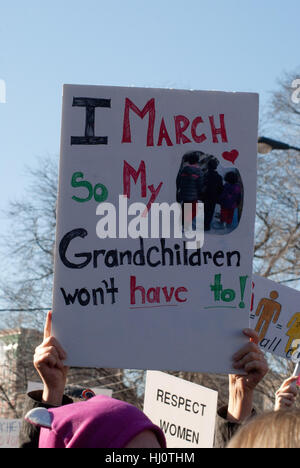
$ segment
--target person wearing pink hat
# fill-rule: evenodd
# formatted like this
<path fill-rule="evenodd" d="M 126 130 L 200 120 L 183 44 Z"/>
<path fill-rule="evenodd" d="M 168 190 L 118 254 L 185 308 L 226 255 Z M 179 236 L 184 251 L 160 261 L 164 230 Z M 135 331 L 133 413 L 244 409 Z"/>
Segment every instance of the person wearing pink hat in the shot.
<path fill-rule="evenodd" d="M 50 409 L 38 408 L 31 410 L 25 417 L 26 421 L 40 427 L 39 448 L 112 448 L 116 449 L 125 448 L 166 448 L 166 443 L 164 435 L 160 428 L 152 423 L 144 413 L 132 405 L 106 396 L 97 395 L 88 400 Z"/>
<path fill-rule="evenodd" d="M 34 364 L 44 384 L 44 390 L 28 393 L 26 414 L 30 409 L 37 408 L 34 412 L 30 412 L 24 420 L 20 435 L 20 448 L 35 448 L 49 446 L 76 447 L 80 444 L 108 448 L 165 448 L 165 439 L 162 431 L 149 420 L 140 410 L 124 402 L 103 397 L 94 397 L 89 402 L 75 403 L 68 397 L 64 393 L 68 369 L 64 364 L 66 357 L 65 352 L 57 341 L 51 334 L 51 311 L 47 317 L 44 333 L 44 339 L 42 343 L 36 350 L 34 358 Z M 218 410 L 215 446 L 219 448 L 224 448 L 230 439 L 242 423 L 254 414 L 253 406 L 253 397 L 255 388 L 268 371 L 268 365 L 258 346 L 258 334 L 253 330 L 246 329 L 243 333 L 249 338 L 249 342 L 233 356 L 234 367 L 237 371 L 237 375 L 229 376 L 229 405 Z M 238 375 L 239 371 L 245 371 L 247 375 Z M 91 407 L 96 410 L 90 411 Z"/>
<path fill-rule="evenodd" d="M 55 338 L 51 334 L 51 325 L 52 315 L 50 311 L 47 316 L 44 332 L 44 339 L 41 345 L 35 349 L 34 364 L 44 384 L 44 392 L 36 391 L 30 393 L 28 399 L 26 413 L 20 435 L 20 448 L 166 448 L 165 436 L 160 428 L 152 423 L 144 413 L 129 403 L 104 396 L 95 396 L 89 395 L 89 399 L 75 403 L 68 397 L 64 393 L 68 369 L 63 362 L 66 358 L 65 352 Z"/>

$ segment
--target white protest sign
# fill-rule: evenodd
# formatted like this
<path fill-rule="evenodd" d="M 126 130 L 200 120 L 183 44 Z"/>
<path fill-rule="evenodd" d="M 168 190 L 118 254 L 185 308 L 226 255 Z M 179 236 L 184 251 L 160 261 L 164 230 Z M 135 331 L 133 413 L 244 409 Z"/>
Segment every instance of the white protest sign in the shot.
<path fill-rule="evenodd" d="M 33 392 L 34 391 L 43 390 L 44 388 L 44 386 L 42 382 L 30 381 L 28 381 L 27 388 L 27 393 Z"/>
<path fill-rule="evenodd" d="M 195 384 L 161 372 L 153 371 L 148 371 L 146 378 L 144 409 L 145 414 L 157 425 L 162 429 L 166 437 L 168 448 L 213 448 L 218 395 L 217 392 Z"/>
<path fill-rule="evenodd" d="M 96 395 L 101 395 L 105 396 L 112 397 L 113 393 L 113 390 L 100 387 L 92 387 L 91 389 L 95 394 Z"/>
<path fill-rule="evenodd" d="M 16 419 L 0 419 L 0 448 L 19 448 L 19 433 L 21 428 L 22 420 Z"/>
<path fill-rule="evenodd" d="M 66 85 L 64 89 L 58 206 L 53 309 L 53 331 L 67 352 L 69 366 L 199 371 L 222 373 L 232 372 L 231 356 L 246 342 L 241 330 L 247 327 L 251 293 L 252 259 L 256 195 L 256 173 L 258 98 L 257 94 Z M 189 228 L 184 233 L 177 207 L 186 203 L 183 218 Z M 204 214 L 204 240 L 200 229 Z M 160 209 L 165 211 L 161 224 Z"/>
<path fill-rule="evenodd" d="M 253 275 L 253 294 L 250 317 L 251 328 L 255 329 L 259 333 L 260 347 L 263 350 L 287 359 L 291 359 L 294 351 L 300 346 L 300 291 L 294 289 L 265 278 Z"/>

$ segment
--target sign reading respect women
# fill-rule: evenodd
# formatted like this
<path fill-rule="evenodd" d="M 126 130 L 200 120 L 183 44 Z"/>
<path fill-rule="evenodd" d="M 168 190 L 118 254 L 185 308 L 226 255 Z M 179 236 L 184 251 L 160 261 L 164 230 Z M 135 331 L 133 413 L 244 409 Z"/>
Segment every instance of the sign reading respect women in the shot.
<path fill-rule="evenodd" d="M 68 364 L 78 366 L 221 372 L 232 372 L 231 357 L 244 341 L 241 331 L 247 326 L 251 294 L 252 259 L 256 194 L 256 173 L 258 98 L 257 94 L 66 85 L 63 94 L 63 106 L 54 285 L 53 331 L 68 353 Z"/>
<path fill-rule="evenodd" d="M 167 441 L 167 448 L 213 448 L 214 438 L 217 407 L 218 393 L 212 390 L 161 372 L 153 371 L 148 371 L 146 377 L 144 405 L 144 412 L 151 420 L 163 430 Z"/>

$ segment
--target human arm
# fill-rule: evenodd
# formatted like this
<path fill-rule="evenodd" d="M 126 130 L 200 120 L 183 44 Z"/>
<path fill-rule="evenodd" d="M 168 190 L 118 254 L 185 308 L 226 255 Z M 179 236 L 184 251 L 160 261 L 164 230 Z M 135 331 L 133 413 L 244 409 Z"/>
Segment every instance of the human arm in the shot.
<path fill-rule="evenodd" d="M 44 385 L 44 390 L 31 392 L 26 397 L 24 404 L 24 416 L 31 410 L 35 408 L 41 407 L 49 409 L 54 406 L 59 406 L 73 403 L 73 400 L 64 395 L 64 391 L 68 369 L 63 364 L 62 360 L 66 358 L 65 353 L 58 342 L 51 335 L 52 312 L 48 312 L 44 329 L 44 335 L 42 344 L 36 348 L 33 361 L 35 367 L 41 378 Z M 40 428 L 31 424 L 23 418 L 19 439 L 19 448 L 38 448 Z"/>
<path fill-rule="evenodd" d="M 251 416 L 253 409 L 253 402 L 254 392 L 257 386 L 262 380 L 268 372 L 268 365 L 263 353 L 258 346 L 259 340 L 258 334 L 253 330 L 247 329 L 242 333 L 249 338 L 249 343 L 247 344 L 233 356 L 233 365 L 236 370 L 246 372 L 246 375 L 240 375 L 239 373 L 229 376 L 229 402 L 227 416 L 227 420 L 236 423 L 242 423 Z"/>
<path fill-rule="evenodd" d="M 34 366 L 39 374 L 44 385 L 44 388 L 42 398 L 43 403 L 54 406 L 59 406 L 62 404 L 68 369 L 63 362 L 66 358 L 66 354 L 60 344 L 51 334 L 52 316 L 51 310 L 47 315 L 44 331 L 44 336 L 42 344 L 36 348 L 34 358 Z"/>
<path fill-rule="evenodd" d="M 290 408 L 295 404 L 296 399 L 298 395 L 298 392 L 296 383 L 299 377 L 298 376 L 294 376 L 285 380 L 281 386 L 277 391 L 275 395 L 275 406 L 273 410 L 278 411 Z"/>
<path fill-rule="evenodd" d="M 268 370 L 268 366 L 263 354 L 258 347 L 258 334 L 253 330 L 247 329 L 243 332 L 249 339 L 249 343 L 242 348 L 239 352 L 234 355 L 234 362 L 235 368 L 245 371 L 248 375 L 229 375 L 229 404 L 218 409 L 216 423 L 215 444 L 215 448 L 224 448 L 246 420 L 256 415 L 256 411 L 253 407 L 253 403 L 254 391 L 256 387 L 266 374 Z"/>

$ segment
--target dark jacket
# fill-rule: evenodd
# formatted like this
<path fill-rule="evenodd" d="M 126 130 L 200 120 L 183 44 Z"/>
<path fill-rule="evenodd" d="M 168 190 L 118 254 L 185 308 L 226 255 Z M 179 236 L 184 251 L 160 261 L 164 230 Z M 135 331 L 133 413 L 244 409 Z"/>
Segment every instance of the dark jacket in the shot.
<path fill-rule="evenodd" d="M 233 184 L 225 183 L 223 191 L 220 197 L 220 203 L 222 208 L 227 209 L 233 210 L 234 209 L 240 204 L 241 200 L 241 189 L 239 184 Z"/>
<path fill-rule="evenodd" d="M 225 448 L 231 439 L 240 427 L 240 424 L 230 422 L 226 420 L 227 416 L 227 405 L 218 410 L 216 423 L 215 442 L 215 448 Z M 38 448 L 39 442 L 40 428 L 37 427 L 23 420 L 19 438 L 19 448 Z M 24 411 L 24 417 L 32 408 L 43 407 L 48 409 L 54 406 L 42 403 L 42 391 L 33 391 L 28 394 L 26 399 Z M 64 395 L 62 404 L 64 405 L 73 403 L 72 399 Z M 252 414 L 256 414 L 254 410 Z"/>
<path fill-rule="evenodd" d="M 202 200 L 213 203 L 218 203 L 220 196 L 223 191 L 223 180 L 221 176 L 214 170 L 210 170 L 204 175 L 203 186 L 201 192 L 202 196 Z"/>
<path fill-rule="evenodd" d="M 226 448 L 230 441 L 240 428 L 242 424 L 230 422 L 227 419 L 228 406 L 224 406 L 220 408 L 217 413 L 215 435 L 214 448 Z M 257 414 L 255 409 L 253 409 L 252 414 L 250 418 L 254 417 Z"/>
<path fill-rule="evenodd" d="M 199 200 L 199 196 L 198 189 L 199 183 L 202 179 L 202 172 L 198 165 L 187 165 L 180 171 L 177 177 L 177 202 L 191 202 Z"/>

